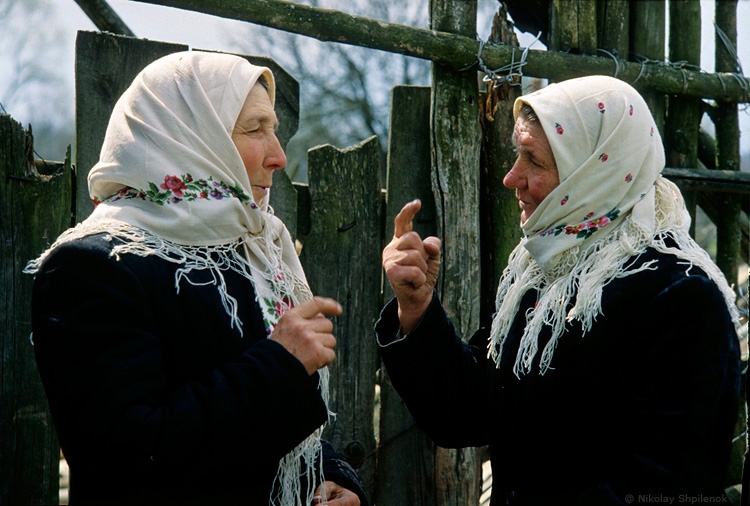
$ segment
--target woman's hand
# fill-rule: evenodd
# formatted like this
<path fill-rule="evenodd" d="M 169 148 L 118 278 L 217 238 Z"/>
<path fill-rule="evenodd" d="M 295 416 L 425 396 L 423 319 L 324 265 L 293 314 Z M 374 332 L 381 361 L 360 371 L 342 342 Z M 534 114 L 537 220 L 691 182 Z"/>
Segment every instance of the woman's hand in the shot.
<path fill-rule="evenodd" d="M 324 498 L 330 506 L 360 506 L 360 499 L 355 493 L 338 485 L 332 481 L 325 481 L 316 489 L 312 504 L 313 506 L 325 504 Z"/>
<path fill-rule="evenodd" d="M 335 337 L 332 333 L 333 324 L 325 315 L 337 316 L 342 313 L 342 306 L 333 299 L 317 296 L 289 310 L 281 316 L 271 335 L 270 339 L 278 342 L 302 362 L 309 375 L 321 368 L 331 364 L 335 358 L 334 350 L 336 343 Z"/>
<path fill-rule="evenodd" d="M 394 237 L 384 250 L 382 262 L 387 277 L 398 301 L 400 322 L 403 334 L 408 333 L 418 324 L 431 301 L 440 266 L 440 239 L 432 236 L 422 240 L 418 233 L 414 232 L 412 223 L 414 217 L 421 207 L 420 200 L 415 200 L 405 205 L 394 220 Z"/>

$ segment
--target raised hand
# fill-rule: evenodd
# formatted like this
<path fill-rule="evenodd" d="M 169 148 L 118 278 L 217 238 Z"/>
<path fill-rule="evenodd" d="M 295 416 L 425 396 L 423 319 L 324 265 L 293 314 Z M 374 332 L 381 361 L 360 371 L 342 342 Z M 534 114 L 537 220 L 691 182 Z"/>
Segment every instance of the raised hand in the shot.
<path fill-rule="evenodd" d="M 394 236 L 383 252 L 383 267 L 399 304 L 399 318 L 403 333 L 408 333 L 417 325 L 431 301 L 439 270 L 441 240 L 431 235 L 423 240 L 413 229 L 413 219 L 421 207 L 421 201 L 415 200 L 405 205 L 394 220 Z"/>
<path fill-rule="evenodd" d="M 342 306 L 333 299 L 316 296 L 288 311 L 281 316 L 271 335 L 270 339 L 278 342 L 302 362 L 309 375 L 321 368 L 331 364 L 335 358 L 334 348 L 337 341 L 332 333 L 333 324 L 326 316 L 339 316 L 342 312 Z"/>

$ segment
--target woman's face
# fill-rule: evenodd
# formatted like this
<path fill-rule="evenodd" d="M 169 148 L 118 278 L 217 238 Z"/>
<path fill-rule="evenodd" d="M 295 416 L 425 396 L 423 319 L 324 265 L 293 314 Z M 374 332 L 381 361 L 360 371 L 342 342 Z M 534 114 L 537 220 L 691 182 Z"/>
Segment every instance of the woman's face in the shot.
<path fill-rule="evenodd" d="M 275 133 L 278 121 L 266 89 L 257 82 L 248 95 L 232 132 L 232 139 L 240 154 L 249 178 L 255 202 L 260 202 L 262 198 L 266 196 L 272 184 L 273 171 L 285 168 L 287 160 L 284 152 Z"/>
<path fill-rule="evenodd" d="M 518 155 L 516 162 L 503 179 L 503 184 L 507 187 L 515 190 L 515 195 L 522 210 L 521 217 L 521 223 L 525 222 L 549 193 L 559 185 L 559 177 L 554 157 L 549 143 L 542 127 L 538 121 L 530 121 L 523 116 L 519 116 L 514 127 L 513 139 Z"/>

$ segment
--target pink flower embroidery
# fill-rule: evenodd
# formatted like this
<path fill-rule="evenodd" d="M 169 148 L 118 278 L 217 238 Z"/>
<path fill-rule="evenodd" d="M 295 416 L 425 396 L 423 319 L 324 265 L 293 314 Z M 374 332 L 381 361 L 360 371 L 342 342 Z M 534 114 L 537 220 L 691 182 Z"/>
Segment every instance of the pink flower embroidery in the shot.
<path fill-rule="evenodd" d="M 633 106 L 631 104 L 629 107 L 629 115 L 632 116 L 633 116 L 634 110 Z"/>
<path fill-rule="evenodd" d="M 186 185 L 183 182 L 179 177 L 167 175 L 164 179 L 164 183 L 160 184 L 160 188 L 172 191 L 175 197 L 181 198 L 183 195 L 183 190 L 187 189 Z"/>
<path fill-rule="evenodd" d="M 555 123 L 555 129 L 557 134 L 559 135 L 563 135 L 564 131 L 563 127 L 558 123 Z"/>
<path fill-rule="evenodd" d="M 650 136 L 653 136 L 654 134 L 654 129 L 653 125 L 650 129 Z"/>
<path fill-rule="evenodd" d="M 626 183 L 630 183 L 633 179 L 632 173 L 628 173 L 626 177 L 625 176 L 625 181 Z"/>
<path fill-rule="evenodd" d="M 602 162 L 606 162 L 608 159 L 608 154 L 604 153 L 603 153 L 599 156 L 599 160 Z"/>
<path fill-rule="evenodd" d="M 608 217 L 606 216 L 602 216 L 602 217 L 595 219 L 588 223 L 589 227 L 589 228 L 598 227 L 603 227 L 607 225 L 610 221 Z"/>

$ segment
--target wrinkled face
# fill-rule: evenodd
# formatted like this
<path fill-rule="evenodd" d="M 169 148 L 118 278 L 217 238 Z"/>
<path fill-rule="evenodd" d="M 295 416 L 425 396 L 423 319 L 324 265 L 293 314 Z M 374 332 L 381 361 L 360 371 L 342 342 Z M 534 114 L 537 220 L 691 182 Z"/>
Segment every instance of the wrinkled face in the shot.
<path fill-rule="evenodd" d="M 257 82 L 248 95 L 236 123 L 231 137 L 241 156 L 250 181 L 255 202 L 260 202 L 262 198 L 266 196 L 272 184 L 273 171 L 285 168 L 287 160 L 284 152 L 275 133 L 278 121 L 266 89 Z"/>
<path fill-rule="evenodd" d="M 523 116 L 519 116 L 514 127 L 513 140 L 518 156 L 516 162 L 503 180 L 503 184 L 507 187 L 515 190 L 515 195 L 522 210 L 521 219 L 522 223 L 526 222 L 546 196 L 559 185 L 559 177 L 556 164 L 552 150 L 542 127 L 538 121 L 531 121 Z"/>

